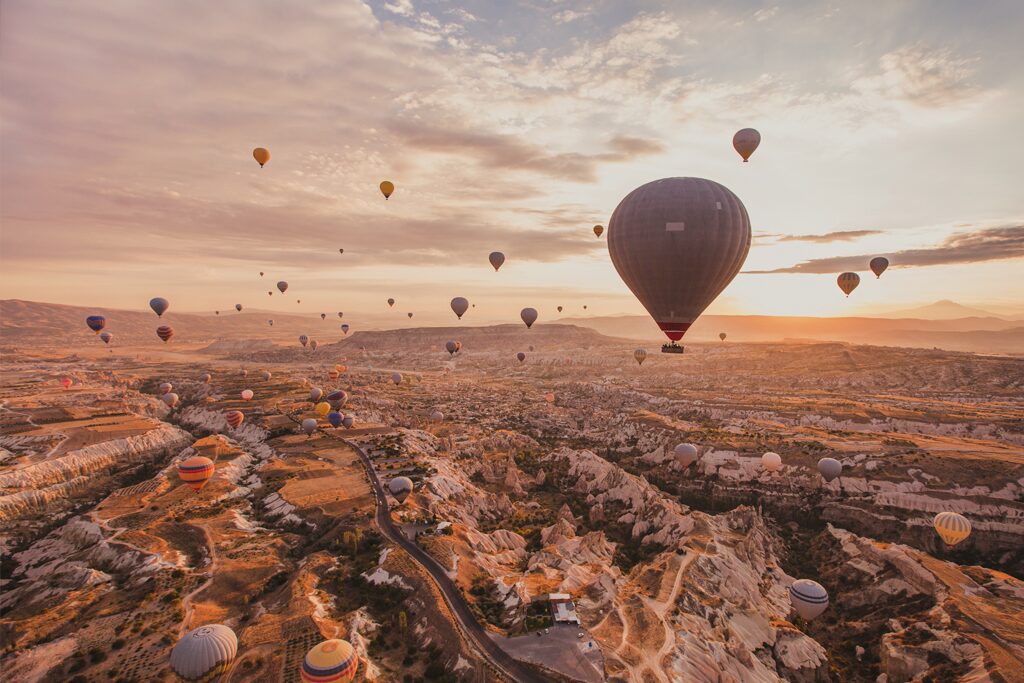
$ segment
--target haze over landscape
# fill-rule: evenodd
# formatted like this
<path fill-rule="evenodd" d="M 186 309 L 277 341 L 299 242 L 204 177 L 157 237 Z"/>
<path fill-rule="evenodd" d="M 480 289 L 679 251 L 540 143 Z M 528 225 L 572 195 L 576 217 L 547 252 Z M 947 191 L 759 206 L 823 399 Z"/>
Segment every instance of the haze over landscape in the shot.
<path fill-rule="evenodd" d="M 446 682 L 789 683 L 1024 682 L 1024 197 L 1018 117 L 1024 108 L 1024 8 L 1018 2 L 840 2 L 316 0 L 300 3 L 6 1 L 0 8 L 0 677 L 5 681 Z"/>

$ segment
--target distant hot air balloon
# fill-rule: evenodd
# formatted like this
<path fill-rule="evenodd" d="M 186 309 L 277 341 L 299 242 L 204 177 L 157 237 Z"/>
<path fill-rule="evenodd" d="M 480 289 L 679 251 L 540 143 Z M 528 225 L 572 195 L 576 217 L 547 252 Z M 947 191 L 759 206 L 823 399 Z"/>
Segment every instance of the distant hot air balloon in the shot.
<path fill-rule="evenodd" d="M 385 180 L 380 183 L 379 187 L 386 200 L 394 193 L 395 187 L 393 183 L 389 181 Z"/>
<path fill-rule="evenodd" d="M 782 459 L 777 453 L 771 452 L 766 452 L 762 457 L 762 467 L 769 472 L 775 472 L 782 468 Z"/>
<path fill-rule="evenodd" d="M 225 416 L 227 424 L 233 429 L 237 429 L 241 425 L 244 420 L 244 415 L 241 411 L 233 410 L 227 412 Z"/>
<path fill-rule="evenodd" d="M 242 400 L 247 401 L 251 400 L 254 395 L 254 391 L 247 389 L 241 391 L 240 395 Z"/>
<path fill-rule="evenodd" d="M 319 344 L 317 340 L 314 339 L 309 342 L 309 347 L 313 352 L 317 349 Z"/>
<path fill-rule="evenodd" d="M 634 351 L 634 357 L 640 366 L 646 358 L 647 354 L 646 350 L 642 348 L 639 348 Z"/>
<path fill-rule="evenodd" d="M 734 149 L 739 153 L 745 163 L 750 157 L 760 144 L 761 136 L 757 130 L 750 128 L 745 128 L 735 133 L 733 140 Z"/>
<path fill-rule="evenodd" d="M 259 277 L 263 277 L 264 276 L 264 272 L 262 271 L 261 270 L 259 274 L 261 276 Z"/>
<path fill-rule="evenodd" d="M 346 323 L 341 325 L 341 329 L 343 332 L 346 336 L 350 328 L 349 324 Z"/>
<path fill-rule="evenodd" d="M 340 374 L 337 370 L 332 370 L 328 372 L 328 378 L 331 380 L 336 380 L 339 378 Z"/>
<path fill-rule="evenodd" d="M 339 253 L 342 254 L 344 253 L 344 248 L 339 248 Z"/>
<path fill-rule="evenodd" d="M 110 341 L 112 340 L 113 336 L 110 332 L 105 331 L 100 333 L 99 337 L 104 343 L 109 345 Z"/>
<path fill-rule="evenodd" d="M 272 291 L 268 291 L 268 296 L 272 296 L 273 294 L 273 292 Z"/>
<path fill-rule="evenodd" d="M 530 308 L 523 308 L 521 311 L 521 318 L 526 325 L 528 329 L 531 328 L 533 323 L 537 320 L 538 316 L 536 309 Z"/>
<path fill-rule="evenodd" d="M 219 316 L 219 310 L 216 310 L 215 312 L 216 313 L 214 314 Z"/>
<path fill-rule="evenodd" d="M 341 426 L 343 422 L 343 416 L 340 412 L 336 411 L 330 411 L 327 415 L 328 422 L 334 427 L 336 428 Z"/>
<path fill-rule="evenodd" d="M 444 419 L 444 414 L 438 410 L 434 410 L 430 416 L 431 421 L 435 423 L 441 423 Z"/>
<path fill-rule="evenodd" d="M 750 221 L 743 205 L 733 193 L 719 183 L 699 178 L 667 178 L 642 185 L 626 196 L 615 209 L 608 227 L 608 248 L 613 263 L 619 275 L 673 343 L 680 340 L 695 320 L 731 281 L 745 260 L 751 241 Z"/>
<path fill-rule="evenodd" d="M 261 376 L 264 381 L 269 381 L 272 377 L 272 373 L 268 371 L 263 371 Z"/>
<path fill-rule="evenodd" d="M 359 658 L 351 645 L 346 640 L 332 639 L 320 643 L 309 650 L 303 661 L 301 669 L 301 683 L 351 683 L 357 673 L 359 662 Z"/>
<path fill-rule="evenodd" d="M 555 398 L 554 394 L 549 392 L 545 396 L 545 398 L 546 402 L 550 404 L 554 402 Z"/>
<path fill-rule="evenodd" d="M 498 271 L 505 260 L 505 256 L 502 252 L 494 251 L 489 254 L 488 259 L 490 263 L 497 273 Z"/>
<path fill-rule="evenodd" d="M 310 401 L 315 403 L 322 397 L 324 393 L 322 389 L 315 387 L 310 390 Z"/>
<path fill-rule="evenodd" d="M 171 392 L 173 389 L 173 385 L 168 382 L 164 382 L 159 385 L 158 390 L 161 395 Z"/>
<path fill-rule="evenodd" d="M 268 322 L 269 326 L 273 326 L 274 324 L 274 323 L 273 319 L 268 319 Z"/>
<path fill-rule="evenodd" d="M 338 312 L 337 315 L 339 319 L 343 318 L 343 312 Z"/>
<path fill-rule="evenodd" d="M 336 364 L 335 366 L 335 370 L 340 373 L 342 373 L 346 372 L 347 368 L 347 366 L 342 364 Z"/>
<path fill-rule="evenodd" d="M 463 297 L 456 297 L 451 300 L 450 304 L 451 308 L 458 318 L 459 320 L 466 313 L 469 307 L 469 303 L 467 299 Z"/>
<path fill-rule="evenodd" d="M 297 299 L 297 304 L 301 304 L 301 299 Z"/>
<path fill-rule="evenodd" d="M 523 352 L 518 352 L 516 355 L 517 359 L 521 362 L 525 361 L 527 355 Z"/>
<path fill-rule="evenodd" d="M 860 284 L 860 278 L 858 274 L 851 272 L 844 272 L 838 276 L 837 281 L 838 286 L 845 294 L 848 297 L 853 290 Z"/>
<path fill-rule="evenodd" d="M 697 447 L 692 444 L 686 443 L 681 443 L 674 447 L 674 453 L 676 460 L 683 468 L 687 468 L 697 460 L 699 453 Z"/>
<path fill-rule="evenodd" d="M 392 382 L 396 385 L 401 385 L 403 378 L 401 373 L 395 372 L 391 375 Z"/>
<path fill-rule="evenodd" d="M 450 340 L 446 342 L 445 347 L 451 356 L 458 350 L 457 345 L 455 341 Z"/>
<path fill-rule="evenodd" d="M 60 381 L 61 385 L 66 389 L 69 389 L 73 384 L 73 380 L 69 378 L 62 378 Z"/>
<path fill-rule="evenodd" d="M 727 334 L 724 332 L 722 332 L 718 334 L 720 340 L 723 341 L 727 338 Z"/>
<path fill-rule="evenodd" d="M 201 456 L 192 456 L 180 462 L 177 467 L 180 480 L 198 493 L 213 476 L 215 468 L 213 461 L 208 458 Z"/>
<path fill-rule="evenodd" d="M 601 225 L 595 225 L 593 228 L 594 235 L 600 238 L 604 231 L 604 227 Z"/>
<path fill-rule="evenodd" d="M 322 417 L 328 414 L 331 410 L 331 404 L 325 401 L 322 401 L 315 406 L 314 410 L 316 414 Z"/>
<path fill-rule="evenodd" d="M 157 336 L 165 343 L 174 336 L 174 331 L 171 327 L 167 326 L 159 326 L 156 331 Z"/>
<path fill-rule="evenodd" d="M 169 308 L 169 302 L 165 299 L 161 297 L 157 297 L 150 300 L 149 305 L 159 317 Z"/>
<path fill-rule="evenodd" d="M 307 418 L 302 421 L 301 425 L 301 429 L 305 434 L 310 435 L 316 430 L 317 426 L 317 421 L 312 418 Z M 329 411 L 329 405 L 328 408 Z"/>
<path fill-rule="evenodd" d="M 261 168 L 269 161 L 270 155 L 269 151 L 267 149 L 260 147 L 254 149 L 252 154 L 254 158 L 259 164 Z"/>
<path fill-rule="evenodd" d="M 321 313 L 320 316 L 322 320 L 324 320 L 326 319 L 326 315 L 325 313 Z"/>
<path fill-rule="evenodd" d="M 830 482 L 839 476 L 842 471 L 842 464 L 834 458 L 826 457 L 820 459 L 817 464 L 818 471 L 826 482 Z"/>
<path fill-rule="evenodd" d="M 206 374 L 205 374 L 200 377 L 200 382 L 208 384 L 212 380 L 212 376 L 208 373 Z"/>
<path fill-rule="evenodd" d="M 354 424 L 354 418 L 350 415 L 345 415 L 343 419 L 343 426 L 347 429 L 352 428 Z"/>
<path fill-rule="evenodd" d="M 563 306 L 559 305 L 558 307 L 557 305 L 557 310 L 560 314 L 563 310 Z"/>
<path fill-rule="evenodd" d="M 178 640 L 171 652 L 170 659 L 170 667 L 182 681 L 208 681 L 213 680 L 226 670 L 237 655 L 237 637 L 229 627 L 219 624 L 210 624 L 194 629 Z"/>
<path fill-rule="evenodd" d="M 412 312 L 408 312 L 410 313 L 407 313 L 407 317 L 411 319 L 413 317 L 413 313 Z"/>
<path fill-rule="evenodd" d="M 309 339 L 307 335 L 303 334 L 298 337 L 298 340 L 303 347 L 305 347 L 309 344 Z"/>
<path fill-rule="evenodd" d="M 387 302 L 389 306 L 389 307 L 393 307 L 395 303 L 395 299 L 391 298 L 389 298 L 388 300 L 387 298 Z"/>
<path fill-rule="evenodd" d="M 587 310 L 587 305 L 583 305 L 583 310 Z"/>
<path fill-rule="evenodd" d="M 401 476 L 390 480 L 388 484 L 389 491 L 395 498 L 399 504 L 403 503 L 413 491 L 413 482 L 407 477 Z"/>
<path fill-rule="evenodd" d="M 456 340 L 455 343 L 456 347 L 456 351 L 460 351 L 462 347 L 462 345 L 461 341 Z"/>
<path fill-rule="evenodd" d="M 347 402 L 349 397 L 346 391 L 338 389 L 332 392 L 327 395 L 326 399 L 335 410 L 340 410 Z"/>
<path fill-rule="evenodd" d="M 970 521 L 964 516 L 952 511 L 945 511 L 937 514 L 934 519 L 933 524 L 936 531 L 945 543 L 950 546 L 955 546 L 970 536 L 972 528 Z"/>
<path fill-rule="evenodd" d="M 236 304 L 235 307 L 236 311 L 240 312 L 244 309 L 243 308 L 242 304 L 238 303 L 240 304 Z"/>
<path fill-rule="evenodd" d="M 276 285 L 277 288 L 282 294 L 285 293 L 289 286 L 286 281 L 279 281 Z"/>
<path fill-rule="evenodd" d="M 98 334 L 106 325 L 106 318 L 101 315 L 91 315 L 86 318 L 86 325 L 93 331 Z"/>
<path fill-rule="evenodd" d="M 529 345 L 528 349 L 531 353 L 532 352 L 534 351 L 534 347 L 533 345 Z"/>
<path fill-rule="evenodd" d="M 175 393 L 168 392 L 162 395 L 161 399 L 168 407 L 173 409 L 179 401 L 179 396 Z"/>
<path fill-rule="evenodd" d="M 804 619 L 810 621 L 820 615 L 827 609 L 829 602 L 827 591 L 815 581 L 807 579 L 798 579 L 790 587 L 790 597 L 794 610 Z"/>
<path fill-rule="evenodd" d="M 242 368 L 239 373 L 241 377 L 246 377 L 248 373 L 248 372 L 246 369 Z"/>
<path fill-rule="evenodd" d="M 875 257 L 870 260 L 869 265 L 871 271 L 876 275 L 876 279 L 880 278 L 881 274 L 885 272 L 889 265 L 888 259 L 884 257 Z"/>

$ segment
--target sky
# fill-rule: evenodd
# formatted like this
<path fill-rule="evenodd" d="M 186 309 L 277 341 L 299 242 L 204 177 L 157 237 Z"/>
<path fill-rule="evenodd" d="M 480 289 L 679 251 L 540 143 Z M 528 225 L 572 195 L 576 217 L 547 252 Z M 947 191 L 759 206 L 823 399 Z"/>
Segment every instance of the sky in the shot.
<path fill-rule="evenodd" d="M 382 312 L 389 296 L 400 301 L 396 309 L 434 316 L 456 295 L 478 303 L 477 321 L 514 320 L 525 305 L 553 318 L 558 304 L 574 315 L 644 313 L 612 267 L 604 241 L 591 232 L 635 186 L 666 176 L 705 176 L 737 193 L 750 214 L 755 239 L 743 270 L 707 312 L 727 314 L 824 315 L 869 314 L 947 299 L 1001 313 L 1024 313 L 1024 182 L 1020 112 L 1024 110 L 1024 5 L 1015 0 L 966 3 L 956 0 L 758 2 L 742 0 L 455 2 L 437 0 L 175 1 L 4 0 L 0 13 L 0 297 L 141 310 L 152 296 L 166 296 L 177 310 L 204 311 L 244 305 L 297 313 L 344 309 Z M 745 165 L 731 147 L 732 133 L 746 126 L 761 131 L 762 145 Z M 863 283 L 847 300 L 834 279 L 847 268 L 860 271 Z M 879 281 L 867 272 L 867 260 L 885 254 L 894 265 Z M 271 160 L 262 170 L 251 156 L 257 145 L 270 149 Z M 277 279 L 290 282 L 289 297 L 267 296 Z M 499 274 L 486 261 L 493 249 L 508 256 Z M 386 202 L 376 187 L 386 178 L 398 188 Z"/>

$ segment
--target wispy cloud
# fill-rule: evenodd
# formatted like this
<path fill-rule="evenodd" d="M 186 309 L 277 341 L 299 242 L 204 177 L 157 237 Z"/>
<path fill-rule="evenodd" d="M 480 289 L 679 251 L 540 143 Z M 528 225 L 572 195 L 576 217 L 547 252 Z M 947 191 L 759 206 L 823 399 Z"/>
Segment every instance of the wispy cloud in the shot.
<path fill-rule="evenodd" d="M 882 234 L 882 231 L 874 230 L 852 230 L 850 231 L 836 231 L 823 234 L 813 235 L 775 235 L 778 242 L 796 242 L 827 243 L 856 240 L 864 237 Z"/>
<path fill-rule="evenodd" d="M 1024 257 L 1024 225 L 1017 224 L 996 227 L 969 233 L 955 233 L 935 247 L 902 250 L 885 255 L 895 267 L 920 267 L 983 262 Z M 875 253 L 852 256 L 841 256 L 810 260 L 793 266 L 769 270 L 745 271 L 750 274 L 800 273 L 823 274 L 865 270 L 870 259 L 880 254 Z"/>

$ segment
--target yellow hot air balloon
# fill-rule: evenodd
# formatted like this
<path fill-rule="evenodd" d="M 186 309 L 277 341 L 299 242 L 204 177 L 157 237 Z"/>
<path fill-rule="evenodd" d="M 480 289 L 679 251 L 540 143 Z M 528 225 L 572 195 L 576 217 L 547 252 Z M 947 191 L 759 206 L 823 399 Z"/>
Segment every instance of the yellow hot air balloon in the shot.
<path fill-rule="evenodd" d="M 600 238 L 603 233 L 604 229 L 605 228 L 601 225 L 595 225 L 593 229 L 594 234 L 599 238 Z"/>
<path fill-rule="evenodd" d="M 322 417 L 327 415 L 331 411 L 331 407 L 329 403 L 325 402 L 319 402 L 315 407 L 315 411 L 318 415 Z"/>
<path fill-rule="evenodd" d="M 395 185 L 391 182 L 386 180 L 381 182 L 379 187 L 386 200 L 391 196 L 395 189 Z"/>
<path fill-rule="evenodd" d="M 933 523 L 936 531 L 947 545 L 952 546 L 956 545 L 966 539 L 970 535 L 972 527 L 970 521 L 965 517 L 957 513 L 949 511 L 939 512 L 935 517 Z"/>
<path fill-rule="evenodd" d="M 270 158 L 270 154 L 268 150 L 262 147 L 258 147 L 253 150 L 253 155 L 254 159 L 258 162 L 261 168 L 268 162 Z"/>

